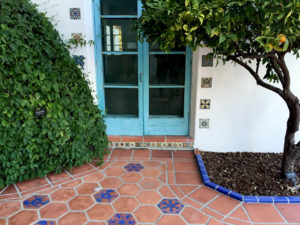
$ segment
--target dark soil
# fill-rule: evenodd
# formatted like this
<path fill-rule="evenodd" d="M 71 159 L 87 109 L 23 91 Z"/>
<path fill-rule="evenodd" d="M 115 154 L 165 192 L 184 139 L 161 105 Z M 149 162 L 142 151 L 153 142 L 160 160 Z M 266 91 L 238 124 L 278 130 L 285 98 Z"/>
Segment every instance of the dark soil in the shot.
<path fill-rule="evenodd" d="M 204 152 L 200 152 L 204 162 L 206 169 L 211 181 L 219 185 L 244 195 L 278 196 L 300 196 L 300 190 L 293 192 L 290 188 L 294 186 L 292 183 L 284 179 L 280 179 L 280 171 L 282 154 L 268 153 L 245 153 L 247 152 L 239 153 L 226 153 Z M 295 167 L 295 171 L 298 176 L 300 176 L 300 160 L 298 160 Z"/>

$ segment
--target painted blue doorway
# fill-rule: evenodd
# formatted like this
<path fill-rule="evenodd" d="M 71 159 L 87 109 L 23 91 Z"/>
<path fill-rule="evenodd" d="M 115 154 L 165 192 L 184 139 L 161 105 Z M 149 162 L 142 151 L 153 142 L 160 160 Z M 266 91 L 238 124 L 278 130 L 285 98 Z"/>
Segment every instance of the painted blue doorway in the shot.
<path fill-rule="evenodd" d="M 137 42 L 135 33 L 132 28 L 138 18 L 141 14 L 142 7 L 140 2 L 136 0 L 94 0 L 94 13 L 95 45 L 97 73 L 97 94 L 99 98 L 99 107 L 106 115 L 107 134 L 112 135 L 188 135 L 189 124 L 191 62 L 192 52 L 188 49 L 177 49 L 168 53 L 162 52 L 155 46 L 144 43 Z"/>

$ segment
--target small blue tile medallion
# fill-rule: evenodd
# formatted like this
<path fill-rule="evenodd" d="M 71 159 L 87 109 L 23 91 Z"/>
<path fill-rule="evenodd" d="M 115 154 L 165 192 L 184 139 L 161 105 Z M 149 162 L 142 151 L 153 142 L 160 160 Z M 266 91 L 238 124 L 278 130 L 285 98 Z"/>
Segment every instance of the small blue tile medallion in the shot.
<path fill-rule="evenodd" d="M 58 224 L 54 221 L 40 221 L 35 224 L 37 225 L 54 225 Z"/>
<path fill-rule="evenodd" d="M 142 170 L 143 169 L 145 168 L 140 164 L 138 162 L 137 164 L 131 163 L 127 165 L 124 167 L 128 172 L 138 172 Z"/>
<path fill-rule="evenodd" d="M 135 225 L 136 223 L 136 222 L 131 214 L 127 214 L 119 213 L 117 214 L 116 214 L 111 218 L 108 220 L 108 224 L 111 225 Z"/>
<path fill-rule="evenodd" d="M 114 190 L 110 189 L 104 189 L 100 191 L 95 194 L 94 196 L 97 202 L 102 203 L 110 203 L 114 200 L 119 196 Z"/>
<path fill-rule="evenodd" d="M 70 8 L 69 11 L 70 15 L 70 19 L 73 20 L 80 20 L 81 18 L 81 13 L 80 8 Z"/>
<path fill-rule="evenodd" d="M 83 69 L 85 64 L 84 61 L 85 57 L 82 55 L 73 55 L 74 61 L 75 59 L 75 64 L 81 66 L 82 70 Z"/>
<path fill-rule="evenodd" d="M 35 195 L 31 197 L 24 201 L 23 202 L 24 208 L 39 208 L 49 203 L 49 197 L 46 195 Z"/>
<path fill-rule="evenodd" d="M 184 206 L 179 200 L 175 199 L 163 199 L 158 205 L 158 206 L 163 213 L 172 214 L 177 214 L 182 210 Z"/>
<path fill-rule="evenodd" d="M 209 127 L 209 119 L 199 119 L 199 128 L 202 129 L 208 129 Z"/>
<path fill-rule="evenodd" d="M 213 57 L 209 55 L 202 55 L 202 67 L 213 67 Z"/>

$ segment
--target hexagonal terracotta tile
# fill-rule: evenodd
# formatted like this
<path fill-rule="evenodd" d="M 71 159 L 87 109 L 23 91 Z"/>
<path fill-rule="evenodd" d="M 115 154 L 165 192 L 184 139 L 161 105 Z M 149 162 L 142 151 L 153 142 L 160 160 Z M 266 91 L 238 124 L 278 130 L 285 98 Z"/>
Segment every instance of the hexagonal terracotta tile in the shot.
<path fill-rule="evenodd" d="M 149 222 L 153 223 L 159 218 L 161 214 L 157 208 L 153 206 L 141 206 L 136 210 L 134 214 L 138 221 L 141 222 Z"/>
<path fill-rule="evenodd" d="M 94 201 L 92 197 L 88 196 L 77 196 L 68 203 L 71 210 L 84 210 L 88 208 L 93 204 L 94 204 Z"/>
<path fill-rule="evenodd" d="M 0 204 L 0 217 L 8 217 L 18 211 L 21 207 L 19 202 L 5 202 Z"/>
<path fill-rule="evenodd" d="M 0 225 L 6 225 L 6 220 L 4 219 L 0 219 Z"/>
<path fill-rule="evenodd" d="M 109 204 L 97 204 L 87 211 L 87 213 L 91 220 L 106 220 L 114 214 L 114 211 L 111 205 Z"/>
<path fill-rule="evenodd" d="M 101 180 L 104 176 L 101 172 L 97 172 L 97 173 L 84 177 L 85 182 L 97 182 Z"/>
<path fill-rule="evenodd" d="M 117 213 L 119 214 L 116 214 L 106 222 L 109 224 L 122 224 L 126 225 L 133 224 L 133 225 L 137 223 L 136 222 L 132 216 L 131 214 Z"/>
<path fill-rule="evenodd" d="M 126 165 L 128 163 L 125 161 L 117 161 L 113 163 L 110 165 L 113 167 L 122 167 Z"/>
<path fill-rule="evenodd" d="M 184 217 L 189 224 L 206 224 L 206 223 L 209 218 L 209 217 L 204 214 L 203 213 L 198 211 L 191 207 L 186 207 L 183 211 L 181 215 Z"/>
<path fill-rule="evenodd" d="M 82 184 L 78 187 L 76 189 L 78 193 L 78 194 L 83 195 L 90 195 L 96 192 L 95 189 L 99 187 L 98 184 L 94 183 L 84 183 Z"/>
<path fill-rule="evenodd" d="M 161 165 L 161 162 L 155 161 L 146 161 L 142 163 L 145 167 L 157 167 Z"/>
<path fill-rule="evenodd" d="M 75 187 L 79 185 L 81 182 L 82 184 L 82 180 L 81 179 L 77 179 L 79 180 L 75 180 L 67 183 L 62 184 L 61 187 Z"/>
<path fill-rule="evenodd" d="M 161 200 L 161 196 L 155 191 L 144 191 L 140 193 L 137 197 L 137 198 L 141 203 L 142 204 L 156 204 Z"/>
<path fill-rule="evenodd" d="M 103 188 L 116 188 L 121 185 L 121 182 L 119 178 L 117 177 L 107 177 L 103 179 L 100 183 Z"/>
<path fill-rule="evenodd" d="M 129 197 L 120 197 L 120 198 L 116 200 L 113 204 L 113 205 L 117 211 L 118 212 L 132 212 L 139 204 L 135 198 Z"/>
<path fill-rule="evenodd" d="M 163 215 L 159 221 L 158 221 L 157 225 L 172 225 L 170 224 L 175 225 L 186 225 L 186 224 L 179 216 L 175 215 Z"/>
<path fill-rule="evenodd" d="M 105 169 L 104 173 L 108 176 L 118 176 L 116 177 L 120 176 L 126 172 L 121 168 L 117 167 L 110 167 L 106 169 Z"/>
<path fill-rule="evenodd" d="M 10 218 L 9 217 L 8 224 L 11 225 L 27 225 L 32 223 L 38 219 L 38 216 L 36 211 L 34 210 L 25 210 L 27 211 L 22 211 L 18 213 Z"/>
<path fill-rule="evenodd" d="M 114 201 L 114 200 L 120 195 L 113 190 L 111 189 L 103 189 L 101 190 L 95 194 L 94 193 L 94 197 L 96 201 L 96 202 L 101 203 L 110 203 Z"/>
<path fill-rule="evenodd" d="M 106 225 L 106 223 L 102 222 L 90 222 L 85 225 Z"/>
<path fill-rule="evenodd" d="M 156 189 L 160 187 L 161 186 L 161 182 L 156 179 L 153 179 L 147 178 L 143 180 L 138 184 L 140 184 L 142 188 L 150 190 L 151 189 Z"/>
<path fill-rule="evenodd" d="M 64 216 L 60 219 L 59 220 L 59 224 L 62 225 L 81 225 L 85 224 L 87 220 L 86 215 L 82 212 L 70 212 Z"/>
<path fill-rule="evenodd" d="M 34 195 L 32 196 L 24 201 L 23 200 L 23 205 L 25 209 L 36 209 L 40 208 L 45 205 L 49 203 L 49 199 L 48 195 Z"/>
<path fill-rule="evenodd" d="M 161 171 L 157 168 L 147 168 L 145 169 L 141 172 L 144 177 L 159 177 L 161 175 Z"/>
<path fill-rule="evenodd" d="M 76 195 L 75 190 L 74 192 L 73 188 L 62 188 L 56 191 L 52 194 L 51 195 L 51 199 L 54 201 L 67 201 Z"/>
<path fill-rule="evenodd" d="M 44 218 L 55 219 L 59 217 L 68 211 L 68 210 L 65 204 L 63 203 L 50 203 L 50 204 L 40 210 L 40 214 L 42 218 Z"/>
<path fill-rule="evenodd" d="M 121 178 L 125 183 L 136 183 L 142 179 L 142 176 L 138 173 L 128 173 L 124 174 Z"/>
<path fill-rule="evenodd" d="M 120 195 L 131 196 L 135 196 L 140 190 L 141 189 L 137 186 L 139 185 L 133 184 L 123 184 L 120 188 L 119 186 L 118 193 L 119 191 Z"/>

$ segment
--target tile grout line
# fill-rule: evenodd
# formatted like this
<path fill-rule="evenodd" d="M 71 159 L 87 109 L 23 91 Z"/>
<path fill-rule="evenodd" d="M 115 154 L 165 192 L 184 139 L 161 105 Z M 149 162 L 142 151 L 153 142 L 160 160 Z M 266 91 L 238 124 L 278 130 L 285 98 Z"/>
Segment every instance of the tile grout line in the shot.
<path fill-rule="evenodd" d="M 275 204 L 272 204 L 275 209 L 281 217 L 282 217 L 286 224 L 289 224 L 285 217 L 284 217 L 280 211 Z"/>
<path fill-rule="evenodd" d="M 209 204 L 217 199 L 220 195 L 220 193 L 218 194 L 214 197 L 204 204 L 203 205 L 200 209 L 202 210 L 203 208 L 208 207 Z"/>
<path fill-rule="evenodd" d="M 244 204 L 243 202 L 241 206 L 242 207 L 245 213 L 249 219 L 250 223 L 253 224 L 254 224 L 249 214 L 248 215 L 248 211 L 245 209 Z"/>
<path fill-rule="evenodd" d="M 16 184 L 13 184 L 15 188 L 16 189 L 19 196 L 20 197 L 22 197 L 21 192 Z"/>
<path fill-rule="evenodd" d="M 227 216 L 226 214 L 225 217 L 221 220 L 223 221 L 229 217 L 229 215 L 230 215 L 241 206 L 242 203 L 240 201 L 239 204 L 228 213 L 227 212 Z"/>
<path fill-rule="evenodd" d="M 8 188 L 8 184 L 6 187 L 5 186 L 1 192 L 0 190 L 0 195 Z"/>
<path fill-rule="evenodd" d="M 54 186 L 50 180 L 49 180 L 47 176 L 44 177 L 46 181 L 47 181 L 50 186 L 50 187 L 54 187 Z"/>

